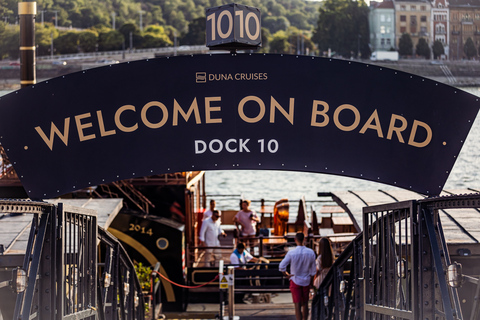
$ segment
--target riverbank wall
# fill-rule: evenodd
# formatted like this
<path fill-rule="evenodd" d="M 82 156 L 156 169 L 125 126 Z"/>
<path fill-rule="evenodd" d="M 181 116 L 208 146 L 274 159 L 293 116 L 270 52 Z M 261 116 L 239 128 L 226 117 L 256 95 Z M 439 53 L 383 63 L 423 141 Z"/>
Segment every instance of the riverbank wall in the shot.
<path fill-rule="evenodd" d="M 480 87 L 480 61 L 452 61 L 412 60 L 408 59 L 394 62 L 375 62 L 368 60 L 362 60 L 358 62 L 372 65 L 376 65 L 401 71 L 431 79 L 446 84 L 459 87 L 470 87 L 468 86 Z M 75 61 L 68 61 L 68 65 L 54 65 L 50 62 L 38 63 L 36 73 L 38 82 L 57 77 L 67 74 L 80 71 L 94 67 L 98 67 L 103 66 L 90 61 L 85 61 L 79 60 Z M 2 64 L 0 60 L 0 90 L 15 90 L 20 88 L 20 67 L 10 65 L 7 63 Z M 120 62 L 132 61 L 128 59 Z"/>

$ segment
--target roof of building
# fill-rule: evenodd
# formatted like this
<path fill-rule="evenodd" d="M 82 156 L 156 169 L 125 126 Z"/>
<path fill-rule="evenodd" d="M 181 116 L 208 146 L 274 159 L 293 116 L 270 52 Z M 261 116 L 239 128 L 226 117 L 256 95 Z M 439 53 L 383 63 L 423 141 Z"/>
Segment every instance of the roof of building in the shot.
<path fill-rule="evenodd" d="M 392 9 L 394 8 L 394 4 L 393 1 L 386 0 L 382 2 L 380 2 L 374 7 L 377 9 Z"/>
<path fill-rule="evenodd" d="M 450 7 L 454 6 L 471 7 L 476 7 L 480 6 L 480 0 L 451 0 L 449 1 L 449 5 Z"/>

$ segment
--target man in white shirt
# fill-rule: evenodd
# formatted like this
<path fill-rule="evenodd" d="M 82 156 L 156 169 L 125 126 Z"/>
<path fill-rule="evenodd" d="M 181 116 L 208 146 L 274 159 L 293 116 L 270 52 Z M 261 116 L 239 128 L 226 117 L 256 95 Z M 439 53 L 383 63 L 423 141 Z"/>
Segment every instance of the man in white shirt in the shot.
<path fill-rule="evenodd" d="M 252 256 L 249 252 L 245 250 L 245 246 L 243 242 L 239 242 L 230 257 L 230 264 L 234 265 L 234 268 L 243 269 L 246 264 L 251 261 L 254 262 L 258 261 L 258 259 Z"/>
<path fill-rule="evenodd" d="M 212 216 L 213 211 L 217 209 L 215 209 L 216 205 L 216 201 L 212 199 L 209 204 L 209 209 L 206 210 L 203 214 L 203 220 L 207 219 L 207 218 Z M 221 213 L 221 212 L 219 209 L 218 211 Z"/>
<path fill-rule="evenodd" d="M 316 272 L 315 255 L 313 250 L 304 246 L 304 233 L 298 232 L 295 237 L 295 241 L 297 246 L 294 250 L 289 251 L 279 265 L 279 270 L 284 273 L 290 281 L 290 289 L 295 307 L 296 320 L 308 320 L 308 309 L 309 293 L 313 278 Z M 290 274 L 286 270 L 288 265 L 290 265 Z M 302 305 L 303 307 L 303 319 L 302 316 Z"/>
<path fill-rule="evenodd" d="M 221 235 L 226 236 L 225 232 L 221 228 L 221 211 L 214 210 L 211 217 L 208 218 L 203 221 L 199 236 L 200 246 L 205 246 L 210 248 L 205 249 L 205 257 L 204 255 L 205 266 L 215 266 L 216 261 L 219 254 L 219 250 L 210 247 L 220 247 L 220 242 L 217 236 Z"/>

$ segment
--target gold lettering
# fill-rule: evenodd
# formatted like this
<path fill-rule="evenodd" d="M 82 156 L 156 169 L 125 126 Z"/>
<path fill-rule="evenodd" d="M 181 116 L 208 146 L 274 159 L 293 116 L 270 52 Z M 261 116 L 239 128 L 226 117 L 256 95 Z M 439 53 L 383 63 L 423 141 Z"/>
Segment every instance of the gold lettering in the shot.
<path fill-rule="evenodd" d="M 197 100 L 195 97 L 187 113 L 184 112 L 184 111 L 175 99 L 174 99 L 173 120 L 173 126 L 177 126 L 178 124 L 178 114 L 179 112 L 187 123 L 189 118 L 193 111 L 195 115 L 196 124 L 201 124 L 201 121 L 199 112 L 198 107 Z"/>
<path fill-rule="evenodd" d="M 211 107 L 210 104 L 211 102 L 216 101 L 221 101 L 221 97 L 217 96 L 219 97 L 205 97 L 205 109 L 206 123 L 222 123 L 222 119 L 220 118 L 212 119 L 211 116 L 211 112 L 220 111 L 221 111 L 221 107 Z"/>
<path fill-rule="evenodd" d="M 53 122 L 51 122 L 50 138 L 47 138 L 47 137 L 43 131 L 39 126 L 35 127 L 35 129 L 40 136 L 51 150 L 53 150 L 53 143 L 55 134 L 57 134 L 62 141 L 64 142 L 65 146 L 68 146 L 68 141 L 69 127 L 70 119 L 69 117 L 64 119 L 64 133 L 62 134 L 58 128 L 57 128 Z"/>
<path fill-rule="evenodd" d="M 414 121 L 408 144 L 419 148 L 427 146 L 430 142 L 432 138 L 432 131 L 430 127 L 425 123 L 417 120 L 414 120 Z M 427 136 L 423 142 L 415 142 L 414 140 L 418 126 L 419 126 L 423 127 L 426 131 L 427 132 Z"/>
<path fill-rule="evenodd" d="M 168 111 L 166 107 L 163 103 L 156 101 L 152 101 L 148 103 L 142 108 L 141 115 L 142 122 L 148 127 L 152 129 L 156 129 L 161 127 L 167 122 L 168 118 Z M 161 121 L 157 123 L 153 123 L 148 120 L 147 117 L 147 112 L 149 108 L 155 106 L 159 107 L 162 110 L 163 116 Z"/>
<path fill-rule="evenodd" d="M 265 105 L 262 100 L 258 97 L 254 96 L 247 96 L 241 100 L 238 106 L 238 112 L 242 120 L 249 123 L 255 123 L 261 120 L 265 114 Z M 257 102 L 260 108 L 260 111 L 258 115 L 254 118 L 250 118 L 246 116 L 243 109 L 246 102 L 251 101 L 249 100 Z"/>
<path fill-rule="evenodd" d="M 287 113 L 285 109 L 275 100 L 273 96 L 271 96 L 270 120 L 270 124 L 275 122 L 275 109 L 277 108 L 293 126 L 294 122 L 294 103 L 295 99 L 294 98 L 290 98 L 289 108 L 289 112 Z"/>
<path fill-rule="evenodd" d="M 328 125 L 329 121 L 329 116 L 327 115 L 328 109 L 329 111 L 329 106 L 326 102 L 322 101 L 314 100 L 313 103 L 312 109 L 311 126 L 322 127 L 324 127 Z M 317 122 L 317 116 L 319 115 L 323 116 L 324 120 L 320 123 Z M 322 105 L 324 107 L 323 110 L 318 110 L 318 105 Z"/>
<path fill-rule="evenodd" d="M 360 121 L 360 114 L 357 108 L 356 108 L 352 105 L 346 104 L 342 104 L 344 105 L 340 105 L 335 111 L 333 117 L 335 125 L 341 130 L 344 131 L 351 131 L 355 129 L 358 125 Z M 349 110 L 353 111 L 353 112 L 355 116 L 355 120 L 352 125 L 348 126 L 346 126 L 342 125 L 339 121 L 339 113 L 345 109 Z"/>
<path fill-rule="evenodd" d="M 376 108 L 373 113 L 372 113 L 370 117 L 364 125 L 360 131 L 361 135 L 365 133 L 367 129 L 372 129 L 376 130 L 379 137 L 382 138 L 383 138 L 383 134 L 380 123 L 378 115 Z M 371 124 L 374 120 L 375 124 Z"/>
<path fill-rule="evenodd" d="M 102 111 L 100 110 L 97 111 L 97 116 L 99 124 L 100 132 L 102 137 L 112 135 L 113 135 L 117 132 L 113 129 L 108 131 L 105 131 L 105 127 L 103 118 Z"/>
<path fill-rule="evenodd" d="M 398 138 L 399 142 L 404 143 L 404 140 L 401 134 L 401 132 L 405 130 L 407 126 L 407 120 L 403 117 L 399 115 L 392 114 L 392 115 L 389 128 L 387 135 L 387 139 L 391 140 L 392 138 L 393 132 L 395 132 Z M 402 123 L 401 127 L 395 127 L 395 124 L 396 120 L 400 120 Z"/>
<path fill-rule="evenodd" d="M 132 132 L 138 129 L 138 123 L 130 127 L 126 127 L 121 123 L 120 118 L 122 113 L 127 110 L 131 110 L 135 112 L 136 111 L 134 106 L 132 105 L 124 105 L 117 110 L 115 114 L 115 123 L 116 125 L 121 131 L 126 132 Z"/>
<path fill-rule="evenodd" d="M 92 117 L 90 113 L 87 113 L 75 116 L 75 119 L 78 133 L 80 141 L 84 141 L 88 140 L 93 139 L 95 138 L 95 134 L 92 134 L 85 136 L 83 131 L 85 128 L 89 128 L 93 126 L 91 122 L 90 122 L 83 124 L 81 122 L 82 119 L 88 118 Z"/>

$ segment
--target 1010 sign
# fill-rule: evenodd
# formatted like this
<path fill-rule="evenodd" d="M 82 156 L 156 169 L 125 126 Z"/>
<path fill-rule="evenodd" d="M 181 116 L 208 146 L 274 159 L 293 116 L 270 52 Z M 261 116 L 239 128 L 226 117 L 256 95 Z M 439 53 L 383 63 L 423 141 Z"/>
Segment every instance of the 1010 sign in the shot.
<path fill-rule="evenodd" d="M 261 22 L 260 9 L 237 4 L 229 4 L 222 6 L 206 9 L 206 46 L 212 49 L 253 49 L 261 46 Z"/>

